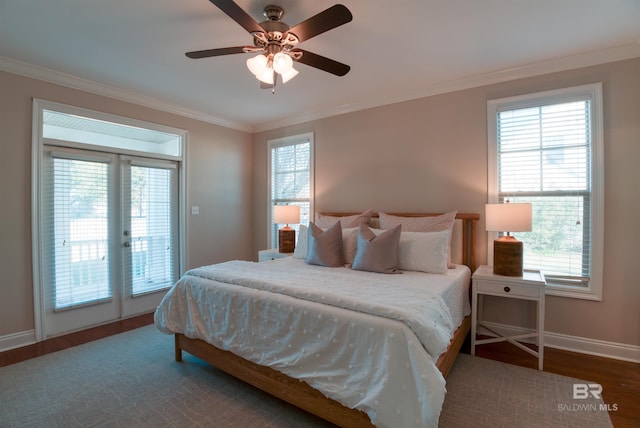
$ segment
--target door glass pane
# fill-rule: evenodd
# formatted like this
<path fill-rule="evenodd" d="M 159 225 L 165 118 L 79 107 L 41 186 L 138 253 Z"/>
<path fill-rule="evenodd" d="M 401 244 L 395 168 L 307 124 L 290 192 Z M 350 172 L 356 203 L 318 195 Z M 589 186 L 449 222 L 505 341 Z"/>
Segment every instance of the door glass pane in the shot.
<path fill-rule="evenodd" d="M 52 211 L 48 217 L 52 222 L 47 225 L 53 229 L 53 240 L 50 254 L 53 264 L 53 275 L 54 311 L 112 298 L 112 292 L 109 281 L 108 222 L 109 165 L 105 163 L 81 160 L 53 158 L 53 174 Z"/>
<path fill-rule="evenodd" d="M 150 292 L 169 287 L 175 282 L 177 272 L 174 251 L 176 243 L 172 225 L 175 220 L 176 205 L 174 195 L 176 173 L 175 169 L 168 169 L 139 166 L 132 166 L 130 173 L 131 181 L 130 190 L 130 222 L 131 226 L 130 253 L 129 259 L 131 278 L 132 296 Z"/>

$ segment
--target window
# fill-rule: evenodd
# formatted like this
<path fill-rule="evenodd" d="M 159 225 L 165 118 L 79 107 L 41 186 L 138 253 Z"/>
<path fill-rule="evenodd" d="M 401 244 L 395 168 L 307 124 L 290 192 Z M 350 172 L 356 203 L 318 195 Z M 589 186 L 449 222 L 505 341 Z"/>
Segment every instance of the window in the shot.
<path fill-rule="evenodd" d="M 312 157 L 313 149 L 313 134 L 309 133 L 276 140 L 268 141 L 269 187 L 268 232 L 269 230 L 268 243 L 271 248 L 278 247 L 277 232 L 282 225 L 273 224 L 273 206 L 278 205 L 300 205 L 300 224 L 308 225 L 313 207 L 313 161 Z M 300 225 L 290 225 L 297 231 Z"/>
<path fill-rule="evenodd" d="M 604 213 L 603 200 L 603 157 L 601 84 L 594 84 L 488 102 L 489 138 L 489 202 L 528 202 L 532 204 L 533 214 L 532 231 L 516 235 L 524 244 L 524 269 L 541 269 L 546 276 L 549 294 L 602 300 L 602 257 Z"/>

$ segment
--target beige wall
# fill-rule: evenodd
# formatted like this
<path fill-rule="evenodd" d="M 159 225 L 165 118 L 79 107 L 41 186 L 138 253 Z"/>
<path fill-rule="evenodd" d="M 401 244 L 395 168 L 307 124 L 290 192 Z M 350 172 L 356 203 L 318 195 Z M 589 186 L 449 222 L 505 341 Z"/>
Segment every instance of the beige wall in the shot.
<path fill-rule="evenodd" d="M 486 100 L 595 82 L 604 82 L 606 236 L 603 302 L 595 302 L 547 296 L 546 330 L 568 335 L 640 346 L 640 267 L 635 246 L 640 237 L 640 226 L 636 218 L 640 208 L 640 169 L 640 58 L 465 90 L 332 117 L 257 134 L 249 134 L 0 71 L 0 197 L 3 203 L 0 209 L 0 337 L 34 329 L 31 259 L 31 97 L 35 97 L 189 130 L 187 206 L 199 205 L 200 216 L 187 216 L 187 268 L 234 258 L 256 258 L 256 252 L 266 246 L 266 140 L 307 132 L 315 132 L 315 181 L 316 209 L 329 211 L 374 209 L 392 211 L 445 211 L 482 212 L 486 197 L 487 181 Z M 532 307 L 498 301 L 488 302 L 487 311 L 496 322 L 533 320 Z M 480 262 L 486 261 L 486 235 L 478 233 Z"/>
<path fill-rule="evenodd" d="M 8 73 L 0 72 L 0 217 L 0 337 L 34 329 L 31 230 L 31 142 L 32 98 L 39 98 L 184 129 L 188 131 L 187 160 L 188 164 L 186 201 L 188 206 L 199 205 L 200 216 L 187 216 L 187 268 L 235 258 L 249 258 L 253 256 L 251 218 L 252 206 L 252 151 L 250 134 L 103 97 Z"/>
<path fill-rule="evenodd" d="M 640 59 L 635 59 L 497 84 L 409 101 L 318 120 L 299 125 L 254 134 L 254 252 L 266 246 L 266 213 L 266 140 L 305 132 L 315 132 L 315 191 L 317 211 L 359 211 L 370 207 L 384 211 L 444 211 L 454 209 L 463 212 L 483 212 L 487 196 L 487 100 L 602 81 L 604 94 L 605 176 L 605 246 L 603 302 L 597 302 L 550 296 L 546 299 L 546 331 L 580 337 L 640 346 L 640 265 L 636 246 L 640 237 L 640 228 L 636 219 L 640 208 L 640 167 Z M 516 322 L 529 326 L 535 315 L 532 306 L 512 300 L 505 302 L 495 298 L 485 306 L 487 318 L 497 322 Z M 482 219 L 479 237 L 479 261 L 486 262 L 487 242 Z"/>

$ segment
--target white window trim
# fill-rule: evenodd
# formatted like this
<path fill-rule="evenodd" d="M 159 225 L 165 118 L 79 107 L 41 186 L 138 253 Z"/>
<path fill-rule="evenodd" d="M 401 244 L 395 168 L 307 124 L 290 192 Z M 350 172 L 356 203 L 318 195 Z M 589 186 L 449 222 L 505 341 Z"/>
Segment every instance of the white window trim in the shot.
<path fill-rule="evenodd" d="M 42 198 L 41 191 L 41 176 L 40 172 L 43 159 L 43 149 L 45 145 L 93 150 L 100 149 L 89 144 L 60 141 L 43 137 L 43 110 L 50 110 L 143 128 L 180 135 L 182 140 L 180 155 L 174 156 L 155 154 L 154 158 L 180 161 L 178 198 L 179 208 L 179 215 L 178 226 L 180 235 L 179 244 L 179 275 L 183 275 L 188 257 L 188 248 L 185 240 L 188 235 L 186 194 L 187 184 L 187 154 L 188 134 L 186 130 L 83 108 L 35 98 L 32 104 L 32 141 L 31 184 L 32 264 L 34 303 L 34 313 L 35 335 L 36 342 L 42 341 L 44 337 L 44 297 L 42 293 L 43 275 L 41 262 L 42 257 L 41 221 L 43 214 L 40 202 Z M 144 153 L 132 150 L 117 150 L 119 154 L 144 156 Z"/>
<path fill-rule="evenodd" d="M 313 216 L 314 210 L 315 189 L 314 184 L 314 133 L 310 132 L 281 138 L 268 140 L 267 143 L 267 199 L 266 203 L 267 219 L 267 248 L 274 248 L 275 244 L 272 241 L 272 235 L 271 233 L 273 221 L 271 211 L 271 188 L 272 190 L 271 175 L 272 161 L 271 152 L 273 147 L 291 145 L 306 140 L 310 141 L 310 215 Z"/>
<path fill-rule="evenodd" d="M 592 101 L 591 110 L 592 164 L 592 222 L 591 276 L 588 288 L 582 289 L 552 285 L 547 285 L 545 294 L 550 295 L 590 300 L 601 301 L 603 292 L 604 204 L 604 151 L 602 83 L 595 83 L 585 85 L 487 101 L 488 139 L 488 198 L 487 203 L 498 203 L 497 150 L 497 125 L 496 118 L 499 111 L 537 106 L 546 102 L 561 103 L 565 97 L 568 101 L 577 96 L 587 96 Z M 488 263 L 492 265 L 493 253 L 492 248 L 493 240 L 497 238 L 497 233 L 488 231 L 487 246 Z"/>

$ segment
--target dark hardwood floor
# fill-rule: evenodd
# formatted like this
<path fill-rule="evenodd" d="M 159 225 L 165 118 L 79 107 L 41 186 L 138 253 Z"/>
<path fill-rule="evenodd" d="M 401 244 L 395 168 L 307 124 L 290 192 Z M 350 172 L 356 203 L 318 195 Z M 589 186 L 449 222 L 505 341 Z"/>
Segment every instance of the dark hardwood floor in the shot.
<path fill-rule="evenodd" d="M 545 347 L 544 360 L 544 371 L 600 384 L 603 388 L 602 395 L 604 402 L 608 404 L 610 418 L 615 428 L 640 428 L 640 364 Z M 506 342 L 499 342 L 490 344 L 484 344 L 476 347 L 476 356 L 513 364 L 537 370 L 537 358 Z M 461 351 L 470 354 L 469 338 Z"/>
<path fill-rule="evenodd" d="M 611 409 L 616 408 L 618 410 L 609 412 L 614 428 L 640 428 L 640 364 L 577 353 L 545 347 L 544 371 L 598 383 L 603 386 L 603 398 Z M 32 345 L 0 353 L 0 367 L 26 360 L 144 326 L 153 323 L 153 313 L 140 316 L 51 339 Z M 503 342 L 483 345 L 476 347 L 476 355 L 482 357 L 536 369 L 538 359 L 512 345 Z M 470 346 L 468 338 L 461 352 L 469 353 Z"/>
<path fill-rule="evenodd" d="M 127 331 L 153 323 L 153 313 L 142 315 L 117 321 L 112 323 L 57 337 L 34 344 L 0 353 L 0 367 L 2 367 L 50 353 L 65 349 Z"/>

